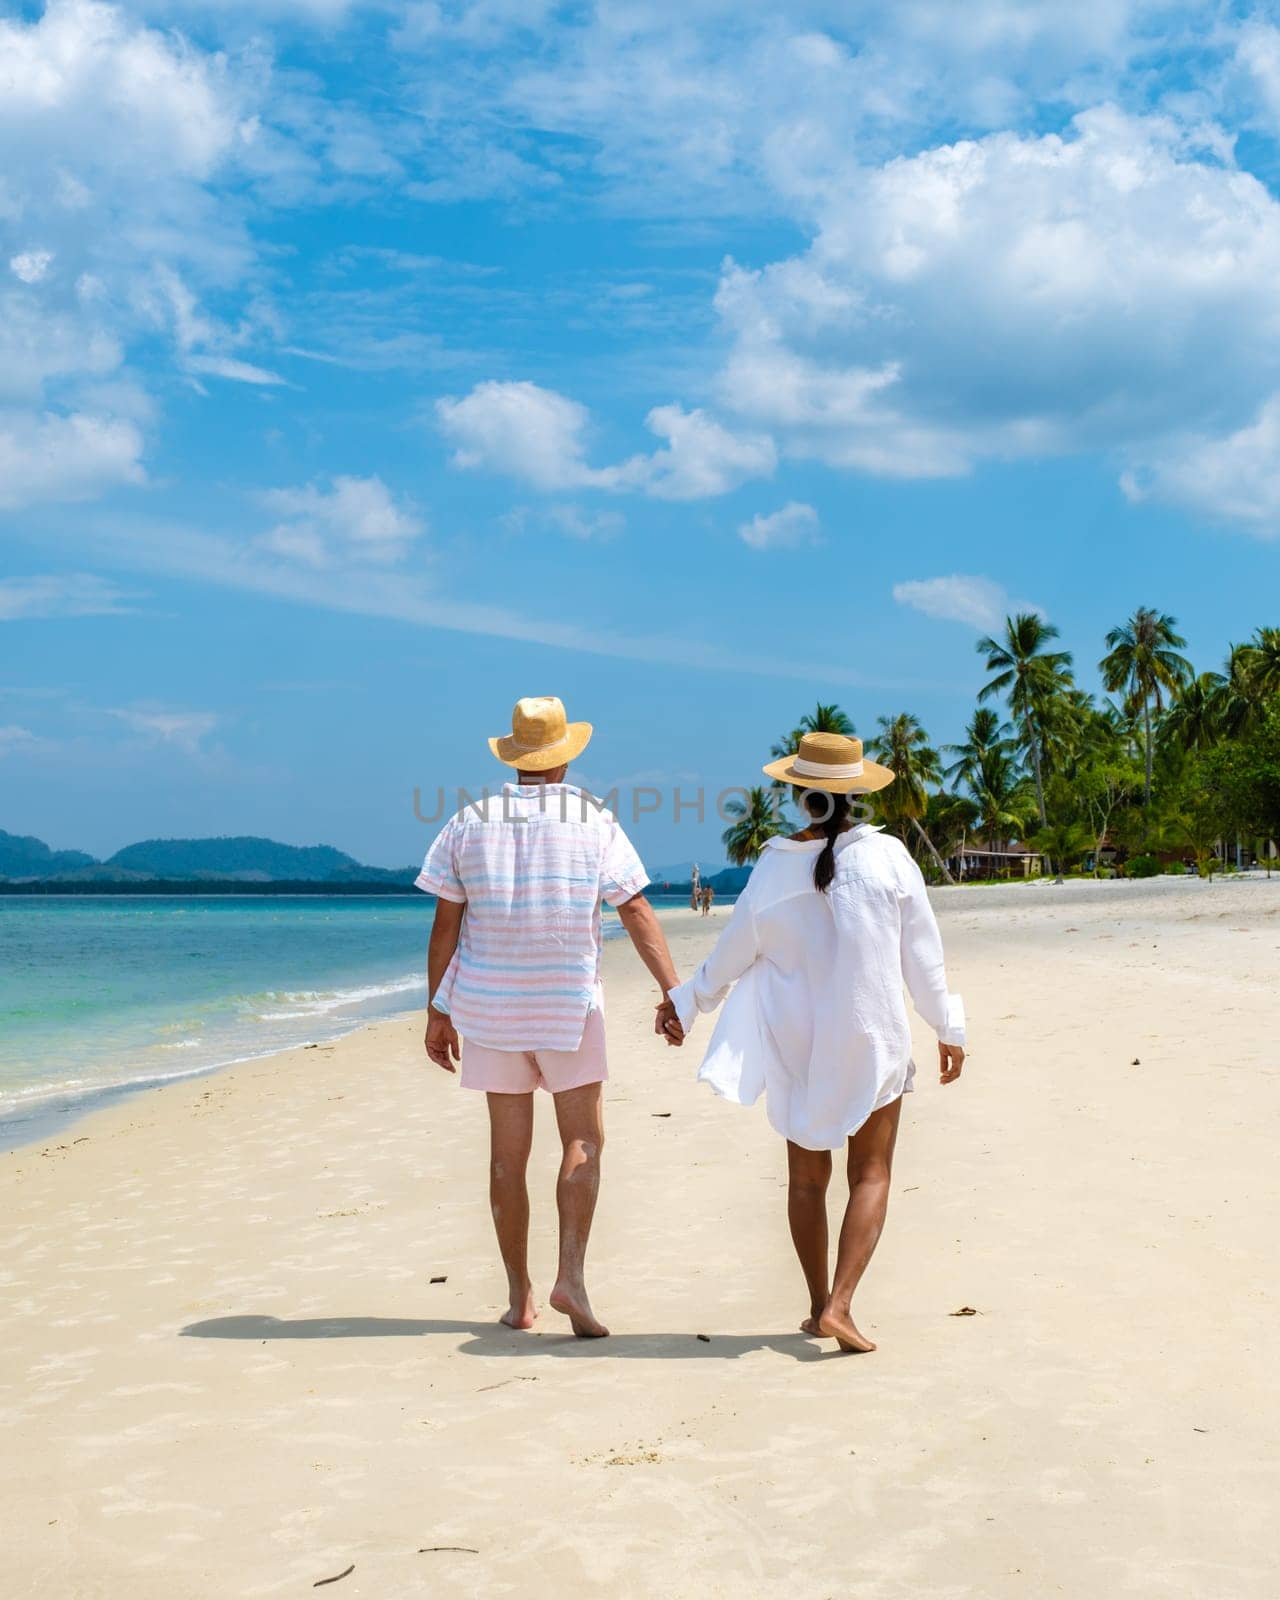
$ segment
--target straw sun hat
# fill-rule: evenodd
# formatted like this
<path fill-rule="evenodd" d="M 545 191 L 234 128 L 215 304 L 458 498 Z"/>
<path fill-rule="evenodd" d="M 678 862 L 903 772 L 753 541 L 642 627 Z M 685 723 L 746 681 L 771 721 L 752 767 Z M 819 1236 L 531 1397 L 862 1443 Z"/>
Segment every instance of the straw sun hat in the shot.
<path fill-rule="evenodd" d="M 889 768 L 864 758 L 862 740 L 831 733 L 805 733 L 801 739 L 798 752 L 765 765 L 762 771 L 769 777 L 804 788 L 836 793 L 872 793 L 894 782 L 895 773 Z"/>
<path fill-rule="evenodd" d="M 567 723 L 564 706 L 557 696 L 523 698 L 517 701 L 512 714 L 512 731 L 510 735 L 489 738 L 490 750 L 498 760 L 518 770 L 542 772 L 567 763 L 578 756 L 589 742 L 593 729 L 589 722 Z"/>

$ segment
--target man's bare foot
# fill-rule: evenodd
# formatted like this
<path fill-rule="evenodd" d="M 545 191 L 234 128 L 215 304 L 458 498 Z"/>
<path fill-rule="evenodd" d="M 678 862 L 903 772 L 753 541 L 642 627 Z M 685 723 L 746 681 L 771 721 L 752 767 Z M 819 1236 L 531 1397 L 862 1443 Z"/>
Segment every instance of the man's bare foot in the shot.
<path fill-rule="evenodd" d="M 875 1342 L 865 1337 L 857 1328 L 848 1312 L 840 1312 L 828 1307 L 818 1319 L 818 1331 L 821 1336 L 834 1338 L 842 1350 L 851 1353 L 870 1353 L 877 1348 Z"/>
<path fill-rule="evenodd" d="M 811 1337 L 821 1337 L 821 1331 L 819 1325 L 821 1313 L 814 1313 L 803 1319 L 800 1325 L 800 1331 L 804 1334 Z"/>
<path fill-rule="evenodd" d="M 580 1338 L 599 1338 L 608 1336 L 609 1329 L 597 1320 L 591 1310 L 585 1290 L 581 1288 L 570 1288 L 557 1284 L 550 1294 L 549 1302 L 554 1309 L 569 1317 L 574 1334 Z"/>
<path fill-rule="evenodd" d="M 513 1298 L 511 1306 L 499 1319 L 502 1324 L 517 1330 L 526 1330 L 533 1326 L 538 1314 L 531 1291 L 527 1291 L 522 1297 Z"/>

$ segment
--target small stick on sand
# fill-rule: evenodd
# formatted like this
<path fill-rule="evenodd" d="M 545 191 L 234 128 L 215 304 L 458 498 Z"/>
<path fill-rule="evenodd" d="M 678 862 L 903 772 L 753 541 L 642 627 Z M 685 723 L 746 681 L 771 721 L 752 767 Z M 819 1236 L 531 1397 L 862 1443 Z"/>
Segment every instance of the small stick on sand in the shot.
<path fill-rule="evenodd" d="M 327 1578 L 319 1580 L 313 1583 L 313 1587 L 319 1587 L 337 1582 L 349 1575 L 354 1571 L 354 1562 L 345 1570 L 337 1574 Z"/>

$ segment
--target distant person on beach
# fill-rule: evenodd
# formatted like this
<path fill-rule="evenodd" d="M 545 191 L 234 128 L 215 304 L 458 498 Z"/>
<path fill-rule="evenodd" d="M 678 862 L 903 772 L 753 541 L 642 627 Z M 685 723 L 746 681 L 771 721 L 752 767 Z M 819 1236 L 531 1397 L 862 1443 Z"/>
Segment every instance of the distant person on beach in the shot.
<path fill-rule="evenodd" d="M 710 912 L 714 901 L 715 893 L 714 889 L 709 883 L 703 887 L 702 896 L 702 914 L 705 918 Z"/>
<path fill-rule="evenodd" d="M 962 1000 L 948 992 L 940 936 L 920 871 L 904 845 L 889 833 L 850 818 L 850 796 L 878 791 L 893 781 L 893 771 L 863 758 L 861 741 L 836 734 L 805 734 L 796 753 L 764 766 L 765 775 L 794 786 L 811 821 L 800 833 L 770 839 L 711 954 L 693 977 L 670 994 L 678 1021 L 658 1020 L 672 1039 L 686 1035 L 699 1011 L 712 1011 L 727 999 L 698 1076 L 727 1100 L 749 1106 L 764 1092 L 770 1123 L 788 1142 L 790 1229 L 810 1297 L 802 1332 L 835 1339 L 846 1352 L 875 1349 L 853 1321 L 851 1301 L 883 1228 L 902 1097 L 915 1076 L 903 982 L 921 1016 L 937 1033 L 941 1083 L 957 1080 L 965 1057 Z M 837 1243 L 834 1279 L 830 1277 L 826 1199 L 834 1150 L 847 1146 L 849 1197 Z"/>
<path fill-rule="evenodd" d="M 568 723 L 560 699 L 542 696 L 516 702 L 511 734 L 488 740 L 493 754 L 517 774 L 499 796 L 450 817 L 426 855 L 416 886 L 438 897 L 428 952 L 429 1014 L 424 1046 L 431 1061 L 453 1073 L 461 1062 L 461 1085 L 487 1094 L 491 1138 L 490 1203 L 509 1288 L 509 1306 L 500 1321 L 527 1330 L 537 1316 L 528 1270 L 529 1203 L 526 1176 L 533 1129 L 533 1090 L 551 1091 L 563 1151 L 556 1192 L 560 1227 L 559 1270 L 549 1303 L 567 1316 L 578 1337 L 602 1337 L 609 1332 L 591 1310 L 584 1277 L 585 1257 L 597 1196 L 603 1140 L 602 1085 L 607 1076 L 600 962 L 602 900 L 616 908 L 623 926 L 664 996 L 658 1028 L 672 1045 L 680 1042 L 666 997 L 677 980 L 663 931 L 643 891 L 648 881 L 641 862 L 615 817 L 585 791 L 565 782 L 567 764 L 584 750 L 593 732 L 590 723 Z"/>

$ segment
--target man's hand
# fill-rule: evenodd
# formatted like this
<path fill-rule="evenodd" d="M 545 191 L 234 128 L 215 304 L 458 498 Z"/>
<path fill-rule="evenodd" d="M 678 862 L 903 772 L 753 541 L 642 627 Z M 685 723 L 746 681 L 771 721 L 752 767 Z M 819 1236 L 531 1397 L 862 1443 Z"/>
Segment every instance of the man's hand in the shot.
<path fill-rule="evenodd" d="M 674 1003 L 669 999 L 664 999 L 656 1006 L 655 1025 L 655 1033 L 664 1037 L 669 1046 L 681 1046 L 684 1040 L 684 1031 L 678 1017 Z"/>
<path fill-rule="evenodd" d="M 939 1042 L 940 1083 L 944 1085 L 952 1082 L 960 1077 L 965 1055 L 963 1047 Z"/>
<path fill-rule="evenodd" d="M 461 1048 L 457 1032 L 448 1014 L 431 1007 L 424 1041 L 426 1053 L 433 1063 L 451 1073 L 456 1071 L 456 1064 L 461 1058 Z"/>

